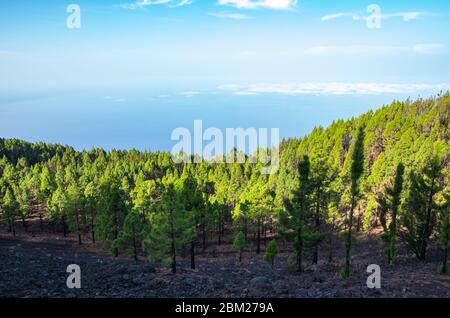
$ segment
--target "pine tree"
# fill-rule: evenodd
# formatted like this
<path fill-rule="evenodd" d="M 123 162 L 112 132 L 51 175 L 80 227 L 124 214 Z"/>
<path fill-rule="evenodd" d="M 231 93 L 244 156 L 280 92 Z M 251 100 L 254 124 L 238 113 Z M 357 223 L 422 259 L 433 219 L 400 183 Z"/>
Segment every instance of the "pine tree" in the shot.
<path fill-rule="evenodd" d="M 10 230 L 15 238 L 16 235 L 15 222 L 15 217 L 19 214 L 19 210 L 20 206 L 16 199 L 12 190 L 8 189 L 7 189 L 4 196 L 2 206 L 2 211 L 8 221 Z"/>
<path fill-rule="evenodd" d="M 360 126 L 358 131 L 354 145 L 353 151 L 351 154 L 350 186 L 351 202 L 350 212 L 347 219 L 347 231 L 345 245 L 345 266 L 341 272 L 341 276 L 345 278 L 349 277 L 350 275 L 351 250 L 353 238 L 353 221 L 354 211 L 358 197 L 360 194 L 360 179 L 364 172 L 364 127 Z"/>
<path fill-rule="evenodd" d="M 402 224 L 405 229 L 402 233 L 403 238 L 405 239 L 411 249 L 420 260 L 425 260 L 429 239 L 432 233 L 434 227 L 436 216 L 436 212 L 438 207 L 435 201 L 435 195 L 440 191 L 442 187 L 440 183 L 442 176 L 440 159 L 438 156 L 434 156 L 427 165 L 419 172 L 410 171 L 410 186 L 401 220 Z"/>
<path fill-rule="evenodd" d="M 143 220 L 143 215 L 136 211 L 132 210 L 125 218 L 123 227 L 120 231 L 117 239 L 114 243 L 118 249 L 126 249 L 129 255 L 133 257 L 136 262 L 138 259 L 138 250 L 140 242 L 145 238 L 148 233 L 147 223 Z"/>
<path fill-rule="evenodd" d="M 443 274 L 447 274 L 449 272 L 447 263 L 448 259 L 448 252 L 450 236 L 450 190 L 445 195 L 445 201 L 442 205 L 440 209 L 440 237 L 439 244 L 443 251 L 443 257 L 441 266 L 439 268 L 439 272 Z"/>
<path fill-rule="evenodd" d="M 70 208 L 69 206 L 69 202 L 66 191 L 64 191 L 62 187 L 58 187 L 49 199 L 47 204 L 49 215 L 50 220 L 54 221 L 52 222 L 60 221 L 64 237 L 67 237 L 68 232 L 67 217 L 68 212 Z"/>
<path fill-rule="evenodd" d="M 118 178 L 106 173 L 103 178 L 100 185 L 99 202 L 99 206 L 98 215 L 96 219 L 96 226 L 99 239 L 103 246 L 108 250 L 112 251 L 117 258 L 119 254 L 119 249 L 116 243 L 116 241 L 123 225 L 124 220 L 128 212 L 129 208 L 127 205 L 125 198 L 125 194 L 121 188 L 121 182 Z"/>
<path fill-rule="evenodd" d="M 195 226 L 196 233 L 192 238 L 190 246 L 191 264 L 191 269 L 195 269 L 195 239 L 197 235 L 198 228 L 197 224 L 201 223 L 203 219 L 203 207 L 202 194 L 197 183 L 197 182 L 188 166 L 185 166 L 183 173 L 176 183 L 177 190 L 180 194 L 180 198 L 184 209 L 188 214 L 192 215 Z"/>
<path fill-rule="evenodd" d="M 98 206 L 99 194 L 93 182 L 89 182 L 86 186 L 84 190 L 84 200 L 86 212 L 89 216 L 90 229 L 92 242 L 94 243 L 96 242 L 95 229 L 95 219 L 97 214 Z"/>
<path fill-rule="evenodd" d="M 233 241 L 233 245 L 232 246 L 234 251 L 238 253 L 239 262 L 243 261 L 242 260 L 242 254 L 246 249 L 248 244 L 246 242 L 244 234 L 241 232 L 239 232 L 235 237 Z"/>
<path fill-rule="evenodd" d="M 303 268 L 302 264 L 303 260 L 303 254 L 304 242 L 306 234 L 305 227 L 306 220 L 310 212 L 310 201 L 309 197 L 310 191 L 310 164 L 308 156 L 304 156 L 298 165 L 299 185 L 297 189 L 293 193 L 293 198 L 290 200 L 285 198 L 284 203 L 285 211 L 280 216 L 280 222 L 282 226 L 281 233 L 288 241 L 293 242 L 294 248 L 296 252 L 296 270 L 302 272 Z"/>
<path fill-rule="evenodd" d="M 158 261 L 160 260 L 167 264 L 171 264 L 172 272 L 176 274 L 177 268 L 176 258 L 179 252 L 188 246 L 191 242 L 195 234 L 195 224 L 193 216 L 188 214 L 184 209 L 182 200 L 172 181 L 166 181 L 165 188 L 162 196 L 160 208 L 154 216 L 152 220 L 152 230 L 147 240 L 146 245 L 150 253 L 151 260 Z"/>
<path fill-rule="evenodd" d="M 27 224 L 26 219 L 31 215 L 32 211 L 32 202 L 33 204 L 32 194 L 30 188 L 30 180 L 28 174 L 27 177 L 25 177 L 19 181 L 19 185 L 14 187 L 14 193 L 17 201 L 20 207 L 19 212 L 20 210 L 20 216 L 22 223 L 23 228 L 27 231 Z"/>
<path fill-rule="evenodd" d="M 400 162 L 397 166 L 393 185 L 386 188 L 385 191 L 378 199 L 381 209 L 380 221 L 384 231 L 382 238 L 385 243 L 385 253 L 389 264 L 393 264 L 396 256 L 396 246 L 398 231 L 398 214 L 401 201 L 401 196 L 403 189 L 403 185 L 404 165 Z M 389 216 L 390 221 L 389 225 L 386 223 Z M 388 212 L 391 213 L 388 217 Z"/>
<path fill-rule="evenodd" d="M 275 239 L 274 239 L 270 241 L 265 252 L 264 258 L 266 261 L 270 261 L 272 269 L 274 268 L 274 264 L 275 258 L 278 253 L 278 247 Z"/>

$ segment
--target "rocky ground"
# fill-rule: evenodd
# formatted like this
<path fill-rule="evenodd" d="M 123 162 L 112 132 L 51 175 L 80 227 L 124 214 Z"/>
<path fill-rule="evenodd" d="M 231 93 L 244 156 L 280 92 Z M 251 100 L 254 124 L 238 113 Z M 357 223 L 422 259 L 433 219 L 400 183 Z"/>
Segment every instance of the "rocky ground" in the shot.
<path fill-rule="evenodd" d="M 342 265 L 340 261 L 329 263 L 321 259 L 318 265 L 312 265 L 308 262 L 304 273 L 291 272 L 287 267 L 288 253 L 282 252 L 277 259 L 274 270 L 258 256 L 253 253 L 246 253 L 241 264 L 229 250 L 229 246 L 207 251 L 197 258 L 197 270 L 191 270 L 189 259 L 179 258 L 179 272 L 174 275 L 167 268 L 150 264 L 143 259 L 136 262 L 124 257 L 115 259 L 92 244 L 77 245 L 75 238 L 24 237 L 12 238 L 6 234 L 0 234 L 0 297 L 54 297 L 58 298 L 91 297 L 219 297 L 399 297 L 450 297 L 450 276 L 438 275 L 436 270 L 439 262 L 439 251 L 431 249 L 429 262 L 420 262 L 404 248 L 400 248 L 397 266 L 389 266 L 385 263 L 378 239 L 361 238 L 355 247 L 351 278 L 346 280 L 340 278 L 338 272 Z M 369 264 L 381 265 L 382 273 L 381 289 L 376 290 L 368 289 L 366 285 L 367 274 L 366 269 Z M 65 270 L 69 264 L 78 264 L 81 268 L 81 289 L 67 289 L 66 282 L 68 275 Z M 342 260 L 339 244 L 336 248 L 336 260 Z"/>

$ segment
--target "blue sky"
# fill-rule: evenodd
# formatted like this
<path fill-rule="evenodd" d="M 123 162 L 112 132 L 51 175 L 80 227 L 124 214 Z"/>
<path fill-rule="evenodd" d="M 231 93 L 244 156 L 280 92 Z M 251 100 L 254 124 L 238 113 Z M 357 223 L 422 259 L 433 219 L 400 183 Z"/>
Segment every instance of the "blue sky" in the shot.
<path fill-rule="evenodd" d="M 450 83 L 450 64 L 448 60 L 450 49 L 450 2 L 444 0 L 426 1 L 376 1 L 384 18 L 380 29 L 369 29 L 365 21 L 346 16 L 323 20 L 335 14 L 347 14 L 367 16 L 366 8 L 371 2 L 360 1 L 280 0 L 188 0 L 105 0 L 99 1 L 17 0 L 0 3 L 0 86 L 6 90 L 72 89 L 98 86 L 168 84 L 204 87 L 229 84 L 329 82 L 423 83 Z M 71 3 L 78 3 L 81 9 L 81 30 L 69 30 L 66 26 L 66 6 Z"/>
<path fill-rule="evenodd" d="M 59 123 L 67 121 L 67 113 L 77 112 L 85 116 L 104 104 L 110 107 L 126 107 L 131 112 L 162 108 L 167 112 L 176 107 L 207 109 L 217 106 L 215 126 L 225 125 L 220 119 L 229 117 L 228 125 L 233 125 L 233 116 L 223 107 L 229 102 L 252 109 L 260 103 L 266 105 L 269 114 L 277 114 L 277 107 L 290 110 L 294 104 L 301 117 L 303 104 L 329 107 L 333 96 L 342 96 L 335 111 L 328 112 L 325 121 L 319 106 L 312 117 L 299 130 L 289 117 L 278 118 L 277 125 L 286 124 L 284 136 L 302 134 L 315 125 L 326 125 L 332 118 L 351 116 L 397 98 L 428 96 L 450 88 L 450 2 L 446 0 L 373 1 L 285 0 L 71 0 L 16 0 L 0 2 L 0 136 L 76 143 L 80 146 L 101 145 L 114 146 L 114 141 L 98 138 L 89 139 L 60 134 L 50 118 L 58 118 Z M 48 120 L 48 127 L 20 126 L 13 118 L 24 120 L 25 113 L 40 107 L 39 114 Z M 81 29 L 68 29 L 66 7 L 74 2 L 81 8 Z M 381 28 L 368 28 L 366 19 L 371 13 L 366 11 L 369 4 L 376 4 L 381 10 Z M 145 139 L 152 134 L 168 135 L 171 126 L 182 123 L 172 122 L 167 127 L 145 132 Z M 126 137 L 128 130 L 124 128 L 121 146 L 141 135 L 137 132 Z M 274 125 L 267 116 L 266 121 L 249 119 L 248 124 Z M 49 110 L 56 102 L 62 110 L 59 117 Z M 353 112 L 344 105 L 352 105 Z"/>

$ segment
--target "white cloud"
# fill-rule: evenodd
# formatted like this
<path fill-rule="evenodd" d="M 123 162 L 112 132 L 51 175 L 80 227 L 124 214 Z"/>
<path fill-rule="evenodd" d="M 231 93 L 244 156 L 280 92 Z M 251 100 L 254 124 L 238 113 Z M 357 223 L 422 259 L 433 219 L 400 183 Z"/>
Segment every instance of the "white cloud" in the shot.
<path fill-rule="evenodd" d="M 191 97 L 196 96 L 201 94 L 200 92 L 196 91 L 184 91 L 186 92 L 182 92 L 181 95 L 188 97 Z"/>
<path fill-rule="evenodd" d="M 413 50 L 415 53 L 424 54 L 429 54 L 438 53 L 443 51 L 445 47 L 441 44 L 436 44 L 432 43 L 434 44 L 418 44 L 414 45 Z"/>
<path fill-rule="evenodd" d="M 140 0 L 133 3 L 129 3 L 123 4 L 120 6 L 125 9 L 133 10 L 145 8 L 145 7 L 155 5 L 161 5 L 166 4 L 168 5 L 173 3 L 176 1 L 170 0 Z M 193 0 L 179 0 L 177 3 L 172 5 L 171 7 L 179 7 L 191 4 L 193 3 Z"/>
<path fill-rule="evenodd" d="M 403 21 L 407 22 L 413 20 L 425 15 L 427 14 L 424 12 L 398 12 L 400 13 L 381 14 L 379 17 L 382 19 L 387 20 L 387 19 L 399 17 L 403 19 Z M 374 17 L 370 16 L 366 16 L 354 13 L 346 12 L 337 12 L 339 13 L 335 13 L 323 16 L 321 19 L 323 21 L 327 21 L 345 17 L 350 17 L 354 20 L 356 21 L 363 20 L 367 21 L 369 19 Z"/>
<path fill-rule="evenodd" d="M 250 19 L 251 17 L 247 15 L 238 13 L 216 12 L 218 13 L 209 13 L 210 16 L 214 16 L 214 17 L 226 19 L 241 20 Z"/>
<path fill-rule="evenodd" d="M 391 54 L 406 53 L 427 54 L 431 54 L 440 52 L 445 47 L 441 44 L 437 44 L 433 43 L 431 44 L 418 44 L 411 46 L 402 46 L 380 45 L 360 45 L 338 46 L 320 46 L 308 48 L 299 52 L 305 55 L 349 55 L 372 54 Z"/>
<path fill-rule="evenodd" d="M 410 46 L 388 45 L 357 45 L 335 46 L 318 46 L 295 49 L 280 51 L 271 51 L 270 49 L 257 51 L 247 50 L 240 51 L 240 56 L 245 58 L 268 57 L 304 56 L 326 56 L 363 55 L 376 55 L 401 54 L 417 54 L 421 55 L 428 54 L 437 54 L 446 52 L 444 45 L 437 43 L 424 43 Z"/>
<path fill-rule="evenodd" d="M 280 10 L 284 10 L 289 9 L 296 6 L 298 1 L 296 0 L 218 0 L 218 5 L 227 5 L 232 6 L 236 8 L 243 9 L 253 9 L 262 8 Z"/>
<path fill-rule="evenodd" d="M 127 101 L 127 99 L 123 98 L 119 97 L 121 98 L 116 98 L 112 96 L 108 95 L 103 97 L 105 100 L 111 100 L 118 103 L 122 103 Z"/>
<path fill-rule="evenodd" d="M 336 13 L 332 14 L 326 15 L 321 18 L 322 21 L 326 21 L 331 20 L 338 18 L 347 16 L 351 16 L 351 14 L 347 13 Z"/>
<path fill-rule="evenodd" d="M 179 7 L 191 4 L 193 3 L 193 0 L 181 0 L 180 2 L 173 6 L 174 7 Z"/>
<path fill-rule="evenodd" d="M 308 94 L 323 95 L 364 95 L 373 94 L 371 95 L 394 93 L 401 93 L 408 94 L 424 92 L 434 92 L 444 90 L 450 90 L 450 84 L 446 83 L 438 84 L 397 84 L 375 83 L 291 83 L 279 84 L 262 83 L 244 86 L 238 85 L 222 85 L 217 88 L 228 91 L 235 95 L 275 94 L 290 95 L 304 95 Z"/>
<path fill-rule="evenodd" d="M 253 92 L 247 91 L 237 91 L 232 93 L 234 94 L 232 95 L 243 96 L 249 96 L 256 95 L 258 94 Z"/>

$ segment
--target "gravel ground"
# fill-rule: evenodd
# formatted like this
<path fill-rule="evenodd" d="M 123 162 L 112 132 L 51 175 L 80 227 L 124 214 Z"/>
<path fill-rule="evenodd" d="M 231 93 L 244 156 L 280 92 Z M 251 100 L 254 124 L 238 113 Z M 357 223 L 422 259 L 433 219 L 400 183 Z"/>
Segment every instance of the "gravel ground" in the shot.
<path fill-rule="evenodd" d="M 95 246 L 84 245 L 78 248 L 73 239 L 49 239 L 42 241 L 35 238 L 12 238 L 2 235 L 0 239 L 0 297 L 25 297 L 75 298 L 110 297 L 115 298 L 216 297 L 220 298 L 235 297 L 340 297 L 450 297 L 450 276 L 438 275 L 436 271 L 439 258 L 439 251 L 430 251 L 430 260 L 422 263 L 404 249 L 399 250 L 398 263 L 394 267 L 385 264 L 378 239 L 359 241 L 354 250 L 352 268 L 353 274 L 350 279 L 344 280 L 337 274 L 342 264 L 337 261 L 329 264 L 322 260 L 316 265 L 307 264 L 304 274 L 288 271 L 287 261 L 289 255 L 283 252 L 277 259 L 274 271 L 261 257 L 247 252 L 242 263 L 237 262 L 236 257 L 226 250 L 229 246 L 215 253 L 210 252 L 198 257 L 196 270 L 191 270 L 189 260 L 180 258 L 178 274 L 173 275 L 166 267 L 150 264 L 143 259 L 136 262 L 127 258 L 115 259 Z M 366 283 L 368 275 L 366 271 L 368 264 L 380 264 L 382 271 L 381 289 L 368 289 Z M 81 269 L 81 289 L 70 289 L 65 285 L 68 274 L 65 270 L 69 264 L 78 264 Z M 337 247 L 336 252 L 338 260 L 341 254 Z"/>

